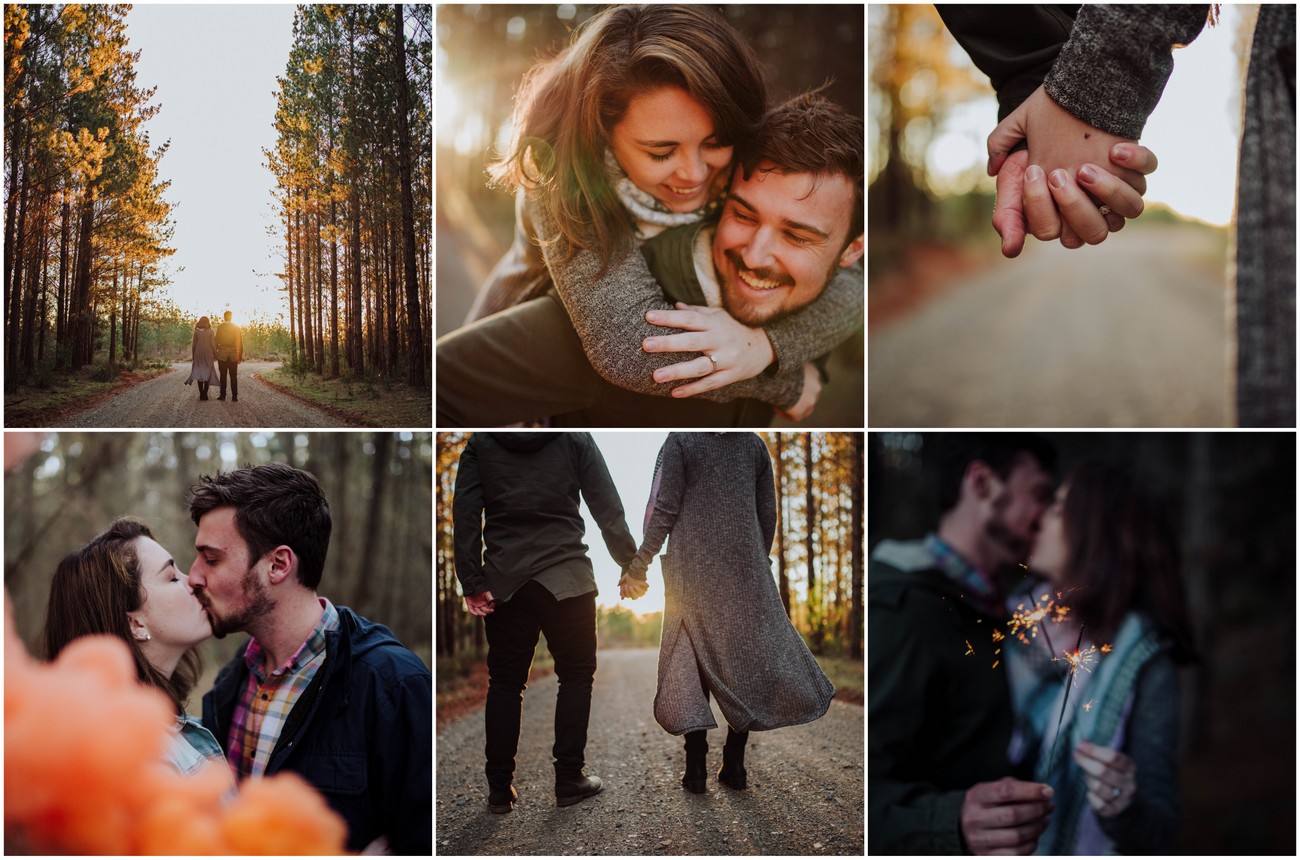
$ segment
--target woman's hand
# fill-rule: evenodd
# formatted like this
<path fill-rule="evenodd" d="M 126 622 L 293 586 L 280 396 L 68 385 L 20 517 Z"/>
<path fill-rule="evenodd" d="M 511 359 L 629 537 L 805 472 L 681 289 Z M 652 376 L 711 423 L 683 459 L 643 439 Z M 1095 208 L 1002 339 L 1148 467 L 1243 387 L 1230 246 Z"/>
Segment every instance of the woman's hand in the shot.
<path fill-rule="evenodd" d="M 1041 240 L 1060 238 L 1064 246 L 1074 248 L 1103 241 L 1107 233 L 1122 229 L 1124 218 L 1138 217 L 1144 209 L 1141 198 L 1146 189 L 1145 175 L 1156 168 L 1155 156 L 1135 142 L 1107 133 L 1078 119 L 1053 101 L 1041 86 L 995 129 L 988 139 L 989 175 L 998 174 L 1014 146 L 1024 139 L 1028 145 L 1028 166 L 1024 172 L 1023 212 L 1030 232 Z M 1104 215 L 1098 207 L 1104 204 L 1111 209 L 1110 215 Z"/>
<path fill-rule="evenodd" d="M 698 357 L 658 369 L 653 374 L 656 383 L 689 378 L 696 381 L 673 389 L 673 397 L 686 397 L 717 389 L 729 384 L 756 376 L 775 361 L 775 353 L 765 332 L 739 322 L 723 309 L 688 305 L 678 302 L 675 310 L 653 310 L 646 313 L 646 321 L 654 325 L 684 330 L 684 333 L 646 338 L 643 342 L 643 350 L 650 353 L 671 352 L 693 352 L 704 353 Z"/>
<path fill-rule="evenodd" d="M 1084 777 L 1088 790 L 1087 800 L 1099 816 L 1108 818 L 1119 814 L 1129 807 L 1134 800 L 1137 787 L 1135 762 L 1121 751 L 1095 745 L 1082 740 L 1075 749 L 1074 760 L 1084 772 Z"/>

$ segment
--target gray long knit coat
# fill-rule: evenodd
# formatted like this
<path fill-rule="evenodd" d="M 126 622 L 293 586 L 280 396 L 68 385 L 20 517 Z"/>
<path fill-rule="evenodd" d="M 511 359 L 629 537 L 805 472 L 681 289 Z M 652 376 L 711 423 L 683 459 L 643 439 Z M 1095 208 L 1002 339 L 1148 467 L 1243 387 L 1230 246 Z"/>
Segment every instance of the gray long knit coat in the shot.
<path fill-rule="evenodd" d="M 649 563 L 670 535 L 667 553 L 661 558 L 666 602 L 658 666 L 658 686 L 654 704 L 655 719 L 672 735 L 717 727 L 705 691 L 716 699 L 728 724 L 737 731 L 767 730 L 814 721 L 827 712 L 834 689 L 784 612 L 770 568 L 769 552 L 775 535 L 776 513 L 772 467 L 765 443 L 753 433 L 672 433 L 659 453 L 641 548 L 626 572 L 643 580 Z"/>
<path fill-rule="evenodd" d="M 201 329 L 196 328 L 193 335 L 192 346 L 192 368 L 188 377 L 185 381 L 186 386 L 195 382 L 214 383 L 220 381 L 215 362 L 215 336 L 213 328 Z"/>
<path fill-rule="evenodd" d="M 1235 235 L 1237 248 L 1235 293 L 1237 425 L 1295 427 L 1296 355 L 1295 308 L 1295 203 L 1296 121 L 1295 104 L 1296 4 L 1289 4 L 1263 4 L 1255 28 L 1245 89 Z M 1053 99 L 1080 119 L 1113 134 L 1137 138 L 1160 97 L 1172 69 L 1171 46 L 1192 41 L 1206 23 L 1207 5 L 1085 5 L 1044 86 Z"/>

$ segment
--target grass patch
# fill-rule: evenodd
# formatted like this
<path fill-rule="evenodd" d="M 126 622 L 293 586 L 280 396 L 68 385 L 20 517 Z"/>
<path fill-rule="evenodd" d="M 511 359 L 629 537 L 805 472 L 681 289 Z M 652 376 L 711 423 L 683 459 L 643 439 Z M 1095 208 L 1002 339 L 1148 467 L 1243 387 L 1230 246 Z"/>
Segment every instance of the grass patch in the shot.
<path fill-rule="evenodd" d="M 835 698 L 857 704 L 864 703 L 864 661 L 840 657 L 818 656 L 817 661 L 836 689 Z"/>
<path fill-rule="evenodd" d="M 170 371 L 171 365 L 164 362 L 152 362 L 133 370 L 121 368 L 113 370 L 103 363 L 86 367 L 76 372 L 55 372 L 47 366 L 37 369 L 32 376 L 6 388 L 4 400 L 4 418 L 6 428 L 55 426 L 63 419 L 95 405 L 120 391 Z"/>
<path fill-rule="evenodd" d="M 342 376 L 333 380 L 308 372 L 295 372 L 286 365 L 257 374 L 263 381 L 283 392 L 324 410 L 354 426 L 383 427 L 429 427 L 432 423 L 432 391 L 415 391 L 403 382 L 373 381 Z"/>

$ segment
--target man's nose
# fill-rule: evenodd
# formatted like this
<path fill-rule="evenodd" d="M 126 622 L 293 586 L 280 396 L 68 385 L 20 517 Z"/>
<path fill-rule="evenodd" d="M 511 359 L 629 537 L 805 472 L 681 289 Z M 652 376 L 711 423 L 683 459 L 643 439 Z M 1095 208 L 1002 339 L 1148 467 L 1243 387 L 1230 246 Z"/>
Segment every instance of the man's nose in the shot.
<path fill-rule="evenodd" d="M 770 231 L 761 227 L 752 233 L 741 254 L 745 266 L 752 270 L 770 268 L 774 261 Z"/>

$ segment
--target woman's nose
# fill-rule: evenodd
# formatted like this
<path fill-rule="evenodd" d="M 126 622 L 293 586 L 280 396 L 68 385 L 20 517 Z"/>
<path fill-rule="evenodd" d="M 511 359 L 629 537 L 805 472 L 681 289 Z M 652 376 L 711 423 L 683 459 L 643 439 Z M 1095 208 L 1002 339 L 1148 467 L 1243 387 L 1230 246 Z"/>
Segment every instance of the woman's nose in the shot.
<path fill-rule="evenodd" d="M 708 176 L 709 168 L 700 151 L 686 153 L 684 165 L 677 173 L 680 179 L 692 186 L 703 183 Z"/>

